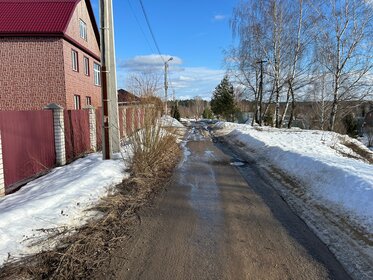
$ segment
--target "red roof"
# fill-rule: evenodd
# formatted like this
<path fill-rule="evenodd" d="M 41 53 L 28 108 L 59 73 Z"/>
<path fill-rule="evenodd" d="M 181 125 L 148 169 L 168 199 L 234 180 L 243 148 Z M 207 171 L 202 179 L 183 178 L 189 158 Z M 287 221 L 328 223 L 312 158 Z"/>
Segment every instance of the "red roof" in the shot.
<path fill-rule="evenodd" d="M 141 99 L 135 95 L 123 89 L 119 89 L 118 92 L 118 102 L 121 103 L 126 103 L 124 104 L 133 103 L 139 103 Z"/>
<path fill-rule="evenodd" d="M 0 34 L 27 34 L 31 33 L 36 34 L 64 33 L 76 6 L 80 0 L 0 0 Z"/>

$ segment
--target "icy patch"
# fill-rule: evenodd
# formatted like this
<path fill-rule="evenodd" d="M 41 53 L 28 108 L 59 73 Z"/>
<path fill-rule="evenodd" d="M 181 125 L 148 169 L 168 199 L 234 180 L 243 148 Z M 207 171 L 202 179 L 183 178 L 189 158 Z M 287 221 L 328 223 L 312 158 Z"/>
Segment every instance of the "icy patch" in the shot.
<path fill-rule="evenodd" d="M 231 162 L 230 165 L 240 167 L 238 166 L 243 166 L 246 164 L 242 162 Z"/>

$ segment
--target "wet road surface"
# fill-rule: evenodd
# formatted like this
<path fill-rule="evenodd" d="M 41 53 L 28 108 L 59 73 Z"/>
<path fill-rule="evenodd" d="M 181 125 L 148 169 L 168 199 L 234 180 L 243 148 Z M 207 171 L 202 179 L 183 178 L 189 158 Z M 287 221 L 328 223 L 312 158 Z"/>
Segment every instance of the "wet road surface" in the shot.
<path fill-rule="evenodd" d="M 213 143 L 204 130 L 199 128 L 191 128 L 185 148 L 185 157 L 176 171 L 170 187 L 158 200 L 155 207 L 143 213 L 140 227 L 124 250 L 118 249 L 118 257 L 114 262 L 116 267 L 121 267 L 113 274 L 113 279 L 152 279 L 156 280 L 183 279 L 350 279 L 343 268 L 326 247 L 290 209 L 277 193 L 272 189 L 264 177 L 260 176 L 255 163 L 244 161 L 223 143 Z"/>

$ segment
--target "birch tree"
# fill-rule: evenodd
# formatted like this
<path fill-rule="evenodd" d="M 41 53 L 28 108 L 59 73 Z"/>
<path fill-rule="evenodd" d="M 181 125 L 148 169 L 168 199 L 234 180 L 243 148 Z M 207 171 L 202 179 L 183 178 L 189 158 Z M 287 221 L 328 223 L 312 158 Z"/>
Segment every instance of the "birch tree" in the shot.
<path fill-rule="evenodd" d="M 357 100 L 361 100 L 371 94 L 372 90 L 372 80 L 370 76 L 373 68 L 372 51 L 372 41 L 373 35 L 372 30 L 373 17 L 371 4 L 363 0 L 330 0 L 326 1 L 312 1 L 315 16 L 314 20 L 315 26 L 313 33 L 316 45 L 316 56 L 318 59 L 319 67 L 332 76 L 331 108 L 328 123 L 328 130 L 335 130 L 336 117 L 339 113 L 339 106 L 341 101 Z"/>
<path fill-rule="evenodd" d="M 269 104 L 274 101 L 275 107 L 273 121 L 273 126 L 280 127 L 284 120 L 286 114 L 290 108 L 293 115 L 295 104 L 295 92 L 299 87 L 298 78 L 304 74 L 300 70 L 302 65 L 300 61 L 304 55 L 307 44 L 304 34 L 304 7 L 303 0 L 294 1 L 264 0 L 255 1 L 251 0 L 242 2 L 238 5 L 234 11 L 231 23 L 233 34 L 239 38 L 239 43 L 237 47 L 233 52 L 233 64 L 237 68 L 231 67 L 237 74 L 251 93 L 254 95 L 256 107 L 255 116 L 255 121 L 261 125 L 263 117 L 267 112 Z M 262 89 L 259 85 L 260 73 L 260 63 L 257 62 L 266 61 L 265 71 L 265 81 Z M 280 105 L 281 97 L 286 89 L 286 106 L 281 118 Z M 263 98 L 264 93 L 268 98 L 264 101 L 268 106 L 264 109 Z M 292 106 L 289 107 L 290 101 Z"/>

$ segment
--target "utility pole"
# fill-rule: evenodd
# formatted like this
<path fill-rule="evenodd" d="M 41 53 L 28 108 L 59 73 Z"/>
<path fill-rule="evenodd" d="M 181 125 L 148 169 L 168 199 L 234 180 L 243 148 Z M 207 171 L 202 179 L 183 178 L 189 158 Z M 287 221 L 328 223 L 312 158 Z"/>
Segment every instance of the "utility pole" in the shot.
<path fill-rule="evenodd" d="M 262 109 L 263 91 L 263 63 L 268 62 L 265 60 L 262 60 L 257 62 L 258 63 L 260 63 L 260 75 L 259 92 L 259 105 L 258 103 L 259 111 L 259 124 L 261 127 L 262 123 Z"/>
<path fill-rule="evenodd" d="M 103 116 L 103 159 L 110 159 L 113 152 L 119 152 L 120 148 L 119 144 L 118 107 L 116 88 L 115 54 L 114 45 L 113 19 L 112 12 L 112 0 L 100 0 L 100 12 L 101 32 L 100 36 L 101 44 L 101 58 L 102 94 Z"/>
<path fill-rule="evenodd" d="M 110 130 L 109 123 L 108 104 L 109 102 L 108 97 L 107 74 L 108 74 L 107 67 L 107 56 L 105 55 L 107 46 L 107 40 L 105 40 L 107 31 L 106 16 L 107 10 L 105 0 L 100 0 L 100 14 L 101 32 L 100 36 L 101 50 L 101 87 L 102 95 L 103 117 L 103 128 L 102 149 L 103 159 L 106 160 L 111 158 L 110 139 Z"/>
<path fill-rule="evenodd" d="M 174 59 L 172 58 L 174 57 L 170 57 L 167 61 L 164 62 L 164 81 L 165 97 L 165 115 L 167 115 L 168 109 L 167 103 L 168 99 L 168 92 L 167 94 L 168 88 L 167 74 L 168 68 L 168 62 Z"/>
<path fill-rule="evenodd" d="M 117 85 L 116 66 L 116 57 L 115 48 L 114 29 L 113 6 L 112 4 L 113 0 L 105 0 L 108 1 L 108 11 L 109 43 L 108 55 L 109 57 L 109 78 L 110 82 L 109 95 L 110 102 L 109 111 L 109 124 L 111 127 L 111 144 L 112 152 L 116 153 L 120 152 L 120 137 L 119 124 L 118 101 Z"/>

